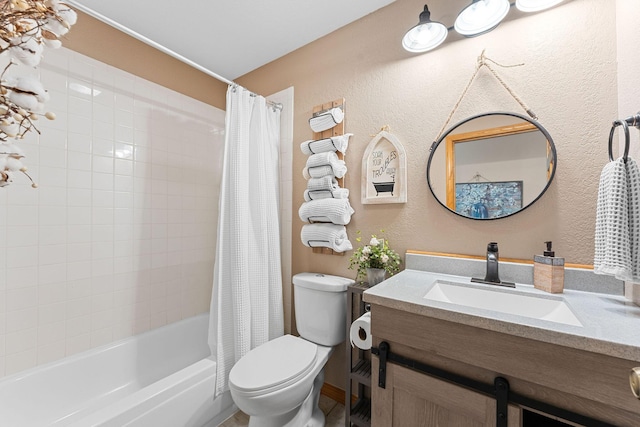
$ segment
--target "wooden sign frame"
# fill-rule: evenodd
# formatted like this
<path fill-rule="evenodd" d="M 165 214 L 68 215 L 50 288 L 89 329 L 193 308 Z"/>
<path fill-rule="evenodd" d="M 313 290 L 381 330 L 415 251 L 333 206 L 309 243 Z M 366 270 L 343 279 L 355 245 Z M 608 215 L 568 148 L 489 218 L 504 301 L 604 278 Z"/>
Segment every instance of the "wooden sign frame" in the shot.
<path fill-rule="evenodd" d="M 382 130 L 369 142 L 362 159 L 361 194 L 361 204 L 373 204 L 406 203 L 407 199 L 407 179 L 406 152 L 398 138 L 386 130 Z"/>

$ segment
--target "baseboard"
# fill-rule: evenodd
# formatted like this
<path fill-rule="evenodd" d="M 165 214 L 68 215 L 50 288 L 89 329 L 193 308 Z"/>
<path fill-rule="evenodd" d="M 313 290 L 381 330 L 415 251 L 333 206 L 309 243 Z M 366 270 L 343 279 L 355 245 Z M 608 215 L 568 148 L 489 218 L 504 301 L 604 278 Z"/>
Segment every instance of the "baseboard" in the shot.
<path fill-rule="evenodd" d="M 334 400 L 335 401 L 344 405 L 345 403 L 345 391 L 337 387 L 327 383 L 324 383 L 321 390 L 321 394 L 325 396 Z"/>

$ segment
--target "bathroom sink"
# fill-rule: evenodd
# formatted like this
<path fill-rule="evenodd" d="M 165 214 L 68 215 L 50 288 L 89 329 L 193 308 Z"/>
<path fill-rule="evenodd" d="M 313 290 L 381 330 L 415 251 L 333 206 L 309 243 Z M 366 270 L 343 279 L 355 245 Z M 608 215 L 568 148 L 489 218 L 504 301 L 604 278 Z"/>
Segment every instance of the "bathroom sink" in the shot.
<path fill-rule="evenodd" d="M 461 306 L 526 317 L 535 319 L 544 320 L 575 326 L 583 326 L 562 297 L 550 295 L 538 295 L 510 289 L 498 288 L 494 289 L 487 286 L 458 283 L 438 279 L 423 297 L 428 300 L 453 304 Z"/>

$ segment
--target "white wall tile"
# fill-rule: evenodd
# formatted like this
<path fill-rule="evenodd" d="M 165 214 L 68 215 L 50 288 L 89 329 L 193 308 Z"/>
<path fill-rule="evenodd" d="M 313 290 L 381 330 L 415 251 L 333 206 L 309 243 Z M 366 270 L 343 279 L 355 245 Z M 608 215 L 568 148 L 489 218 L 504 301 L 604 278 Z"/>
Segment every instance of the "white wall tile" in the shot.
<path fill-rule="evenodd" d="M 7 228 L 5 243 L 6 243 L 6 248 L 11 248 L 19 246 L 36 246 L 38 242 L 39 227 L 35 226 L 12 226 Z"/>
<path fill-rule="evenodd" d="M 113 174 L 114 170 L 114 161 L 113 157 L 110 157 L 94 155 L 93 157 L 92 170 L 95 172 L 105 173 L 109 174 Z"/>
<path fill-rule="evenodd" d="M 37 207 L 33 206 L 7 206 L 7 226 L 38 226 L 38 211 Z"/>
<path fill-rule="evenodd" d="M 34 347 L 22 352 L 17 353 L 9 354 L 5 357 L 5 375 L 10 375 L 36 366 L 37 361 L 37 357 L 36 348 Z"/>
<path fill-rule="evenodd" d="M 39 365 L 55 361 L 60 359 L 64 357 L 66 353 L 66 344 L 64 338 L 62 340 L 43 345 L 39 345 L 37 349 L 37 364 Z"/>
<path fill-rule="evenodd" d="M 7 291 L 6 298 L 7 296 L 6 304 L 7 310 L 23 308 L 36 303 L 37 294 L 35 288 L 38 278 L 38 270 L 32 267 L 22 267 L 18 268 L 6 268 L 6 283 L 5 287 Z M 23 292 L 29 292 L 24 289 L 30 289 L 34 294 L 28 293 L 24 298 L 24 300 L 17 295 L 11 294 L 12 290 L 19 290 Z M 18 299 L 10 301 L 10 296 Z"/>
<path fill-rule="evenodd" d="M 69 169 L 67 172 L 67 178 L 68 188 L 83 189 L 88 189 L 92 188 L 92 175 L 90 171 L 84 171 Z"/>
<path fill-rule="evenodd" d="M 106 125 L 101 123 L 100 126 L 103 126 L 104 128 L 98 130 L 99 133 L 95 136 L 92 142 L 92 154 L 95 156 L 114 156 L 114 145 L 113 138 L 114 132 L 112 127 Z"/>
<path fill-rule="evenodd" d="M 17 177 L 11 192 L 0 192 L 0 376 L 12 373 L 208 310 L 211 283 L 220 169 L 218 163 L 223 147 L 223 129 L 212 133 L 209 129 L 223 126 L 224 112 L 66 49 L 48 52 L 40 70 L 52 97 L 46 108 L 57 113 L 56 121 L 40 121 L 41 136 L 25 138 L 26 163 L 41 189 L 34 191 Z M 197 259 L 205 260 L 199 270 L 212 270 L 207 274 L 185 274 Z M 180 130 L 171 124 L 181 122 Z"/>
<path fill-rule="evenodd" d="M 70 151 L 89 153 L 91 152 L 91 138 L 86 135 L 84 135 L 73 133 L 69 133 L 67 136 L 65 133 L 66 139 L 67 149 Z M 48 132 L 46 137 L 50 138 Z"/>
<path fill-rule="evenodd" d="M 87 136 L 91 136 L 92 132 L 92 122 L 85 117 L 83 117 L 82 112 L 78 111 L 76 112 L 71 112 L 68 114 L 67 121 L 68 131 L 74 133 Z"/>
<path fill-rule="evenodd" d="M 67 280 L 67 266 L 66 262 L 64 263 L 53 264 L 45 265 L 40 265 L 38 271 L 38 284 L 42 285 L 47 284 L 62 282 Z M 66 252 L 64 252 L 64 258 L 66 258 Z"/>
<path fill-rule="evenodd" d="M 5 314 L 5 333 L 12 333 L 35 328 L 37 325 L 37 307 L 31 307 L 26 309 L 11 311 Z"/>
<path fill-rule="evenodd" d="M 60 244 L 67 242 L 67 229 L 66 225 L 53 225 L 47 226 L 43 225 L 39 227 L 40 232 L 39 239 L 40 245 Z"/>

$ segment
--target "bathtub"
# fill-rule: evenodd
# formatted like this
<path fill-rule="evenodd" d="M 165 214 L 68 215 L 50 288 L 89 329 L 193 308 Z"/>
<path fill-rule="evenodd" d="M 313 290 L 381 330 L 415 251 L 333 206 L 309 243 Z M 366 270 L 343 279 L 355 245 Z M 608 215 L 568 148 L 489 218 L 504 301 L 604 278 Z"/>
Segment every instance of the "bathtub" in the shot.
<path fill-rule="evenodd" d="M 135 336 L 3 378 L 0 382 L 0 427 L 35 427 L 54 426 L 83 427 L 91 426 L 118 427 L 186 427 L 217 426 L 236 410 L 229 393 L 213 398 L 217 364 L 208 357 L 210 353 L 207 341 L 208 315 L 205 313 Z"/>

